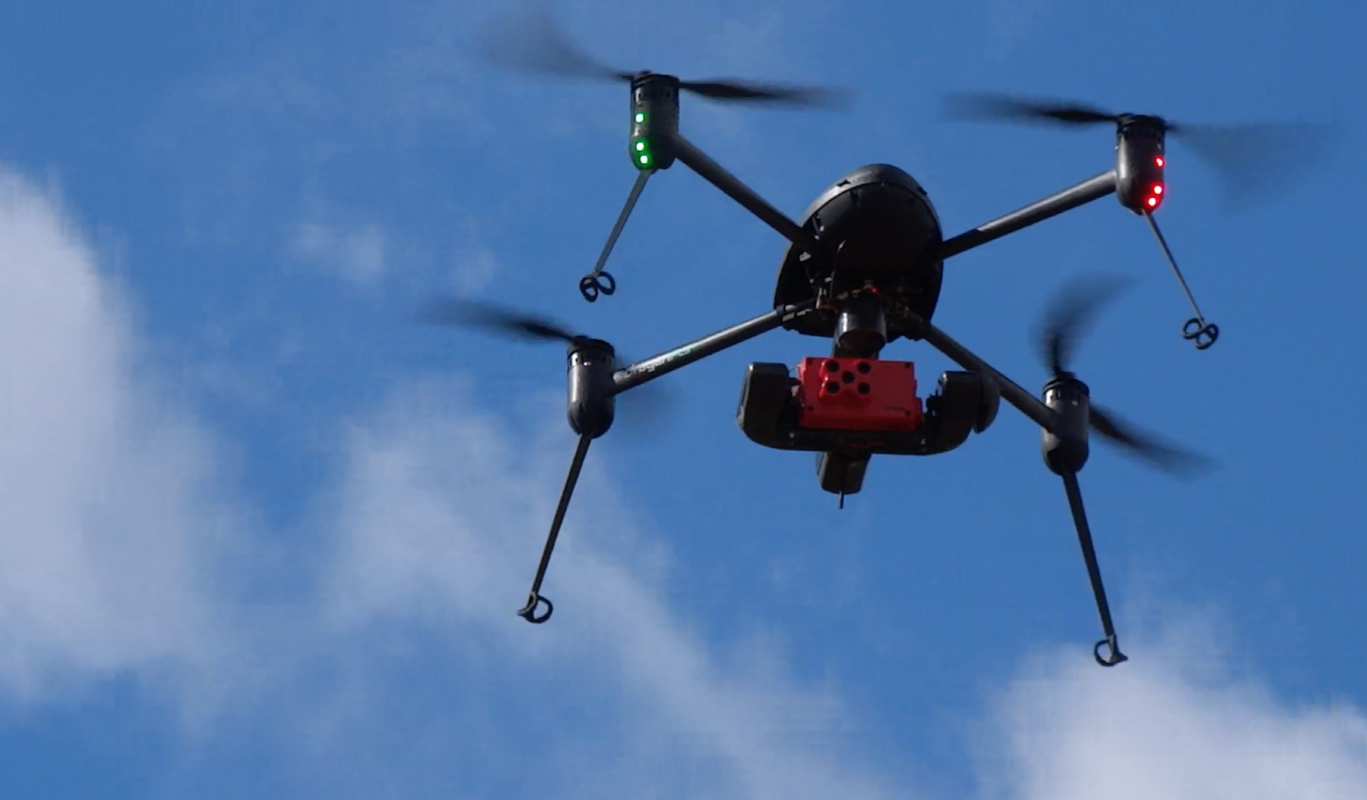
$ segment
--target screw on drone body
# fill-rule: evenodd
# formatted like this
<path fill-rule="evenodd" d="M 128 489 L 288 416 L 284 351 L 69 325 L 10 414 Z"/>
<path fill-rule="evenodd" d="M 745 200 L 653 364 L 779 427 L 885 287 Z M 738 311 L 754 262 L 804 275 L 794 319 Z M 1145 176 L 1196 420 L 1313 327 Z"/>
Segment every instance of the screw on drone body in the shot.
<path fill-rule="evenodd" d="M 1198 350 L 1204 350 L 1213 345 L 1218 338 L 1219 332 L 1218 326 L 1205 320 L 1173 255 L 1152 214 L 1146 211 L 1141 213 L 1148 222 L 1195 315 L 1184 324 L 1182 334 L 1185 339 L 1192 341 Z"/>

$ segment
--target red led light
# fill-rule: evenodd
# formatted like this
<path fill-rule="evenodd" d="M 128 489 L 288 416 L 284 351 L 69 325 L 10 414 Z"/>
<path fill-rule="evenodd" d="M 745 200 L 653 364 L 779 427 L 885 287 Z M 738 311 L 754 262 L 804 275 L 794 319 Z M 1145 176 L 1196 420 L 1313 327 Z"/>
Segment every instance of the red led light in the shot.
<path fill-rule="evenodd" d="M 1155 208 L 1159 201 L 1157 197 L 1150 197 L 1147 201 L 1147 205 L 1151 208 Z"/>
<path fill-rule="evenodd" d="M 1160 195 L 1164 192 L 1164 188 L 1162 184 L 1155 184 L 1152 188 L 1152 193 L 1155 195 Z"/>
<path fill-rule="evenodd" d="M 1165 159 L 1161 156 L 1156 156 L 1154 160 L 1155 165 L 1160 168 L 1165 167 Z"/>

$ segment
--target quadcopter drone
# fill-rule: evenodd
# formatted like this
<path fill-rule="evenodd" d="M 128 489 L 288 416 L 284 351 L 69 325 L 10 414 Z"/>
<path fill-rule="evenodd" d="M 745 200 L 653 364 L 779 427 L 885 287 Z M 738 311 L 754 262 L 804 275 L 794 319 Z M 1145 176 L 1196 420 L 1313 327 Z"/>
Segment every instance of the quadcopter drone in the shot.
<path fill-rule="evenodd" d="M 831 352 L 796 364 L 751 363 L 743 378 L 736 423 L 750 440 L 765 447 L 816 453 L 820 488 L 843 498 L 860 491 L 871 455 L 931 455 L 951 451 L 992 425 L 1003 399 L 1040 426 L 1045 465 L 1062 478 L 1105 637 L 1094 646 L 1095 661 L 1107 668 L 1128 660 L 1119 647 L 1076 475 L 1088 461 L 1090 431 L 1161 468 L 1181 472 L 1200 459 L 1141 434 L 1091 403 L 1089 388 L 1067 366 L 1080 332 L 1117 284 L 1074 284 L 1048 313 L 1042 345 L 1052 375 L 1037 398 L 930 322 L 939 299 L 944 260 L 1110 194 L 1148 222 L 1185 291 L 1185 282 L 1152 214 L 1164 201 L 1165 135 L 1197 130 L 1148 115 L 1110 114 L 1079 106 L 1058 106 L 989 97 L 967 101 L 976 113 L 1078 124 L 1111 123 L 1116 129 L 1115 166 L 1062 191 L 947 240 L 926 191 L 908 173 L 892 165 L 876 164 L 856 169 L 822 192 L 798 224 L 701 151 L 678 131 L 681 91 L 715 99 L 806 105 L 830 104 L 838 95 L 828 90 L 758 85 L 733 81 L 688 81 L 655 72 L 624 73 L 600 66 L 578 51 L 541 17 L 539 35 L 518 35 L 517 44 L 535 43 L 534 53 L 514 60 L 516 66 L 622 81 L 631 87 L 629 154 L 639 174 L 597 264 L 579 285 L 586 300 L 614 293 L 617 283 L 603 267 L 647 181 L 657 172 L 682 162 L 790 242 L 779 271 L 771 311 L 634 364 L 622 363 L 613 344 L 516 311 L 464 301 L 443 301 L 430 308 L 429 321 L 482 327 L 506 334 L 568 344 L 568 421 L 579 438 L 526 605 L 517 613 L 532 624 L 548 621 L 555 607 L 540 590 L 590 443 L 612 428 L 617 396 L 778 327 L 832 341 Z M 934 392 L 922 400 L 913 362 L 881 359 L 882 348 L 899 338 L 926 342 L 964 369 L 941 374 Z M 1184 336 L 1206 350 L 1219 335 L 1191 300 L 1195 316 L 1184 326 Z"/>

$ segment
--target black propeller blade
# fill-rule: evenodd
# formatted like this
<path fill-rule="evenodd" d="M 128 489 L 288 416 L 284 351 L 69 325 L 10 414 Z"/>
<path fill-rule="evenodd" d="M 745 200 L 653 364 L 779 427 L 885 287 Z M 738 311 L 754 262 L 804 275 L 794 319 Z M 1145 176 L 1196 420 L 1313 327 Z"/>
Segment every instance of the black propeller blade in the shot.
<path fill-rule="evenodd" d="M 1151 118 L 1159 123 L 1167 134 L 1178 137 L 1199 157 L 1213 167 L 1226 197 L 1237 202 L 1258 199 L 1289 188 L 1299 176 L 1327 155 L 1333 139 L 1334 126 L 1311 123 L 1272 123 L 1229 125 L 1214 125 L 1175 123 L 1156 116 Z M 949 118 L 967 121 L 1007 121 L 1068 125 L 1121 124 L 1131 114 L 1116 114 L 1084 103 L 1027 99 L 998 94 L 969 93 L 950 96 L 946 102 Z"/>
<path fill-rule="evenodd" d="M 1118 123 L 1119 116 L 1087 105 L 1025 100 L 1005 95 L 972 93 L 951 95 L 947 99 L 946 104 L 949 116 L 953 119 L 965 121 L 1031 121 L 1046 120 L 1068 124 Z"/>
<path fill-rule="evenodd" d="M 417 314 L 419 321 L 429 324 L 484 328 L 496 333 L 522 339 L 573 342 L 590 338 L 572 333 L 552 322 L 497 305 L 456 299 L 442 299 L 428 302 Z"/>
<path fill-rule="evenodd" d="M 1117 296 L 1128 284 L 1125 279 L 1113 276 L 1093 276 L 1089 278 L 1075 280 L 1064 288 L 1054 299 L 1045 316 L 1046 321 L 1041 339 L 1043 358 L 1054 374 L 1068 372 L 1066 364 L 1071 361 L 1075 348 L 1103 305 Z"/>
<path fill-rule="evenodd" d="M 1055 377 L 1075 375 L 1067 368 L 1081 339 L 1103 305 L 1117 296 L 1129 284 L 1125 279 L 1112 276 L 1094 276 L 1074 281 L 1058 294 L 1046 314 L 1040 339 L 1041 357 Z M 1162 442 L 1124 422 L 1115 413 L 1090 403 L 1089 425 L 1097 434 L 1171 474 L 1189 474 L 1209 465 L 1208 459 Z"/>
<path fill-rule="evenodd" d="M 546 4 L 529 4 L 520 13 L 508 16 L 495 26 L 482 48 L 484 56 L 495 64 L 520 71 L 579 78 L 597 79 L 630 83 L 639 73 L 621 71 L 600 63 L 577 47 L 555 20 Z M 707 98 L 725 101 L 760 102 L 778 105 L 842 108 L 848 105 L 849 93 L 840 89 L 783 85 L 768 85 L 729 79 L 713 79 L 698 81 L 679 81 L 679 88 Z"/>
<path fill-rule="evenodd" d="M 568 344 L 597 341 L 594 337 L 572 333 L 564 326 L 537 316 L 495 304 L 451 298 L 429 300 L 416 315 L 419 322 L 433 325 L 481 329 L 497 336 L 528 341 L 562 341 Z M 651 383 L 637 387 L 630 392 L 619 396 L 624 399 L 618 408 L 618 428 L 627 429 L 636 437 L 652 432 L 657 433 L 667 428 L 677 406 L 676 397 L 661 383 Z M 618 368 L 632 362 L 618 354 L 615 358 Z"/>
<path fill-rule="evenodd" d="M 1265 123 L 1227 126 L 1195 125 L 1168 125 L 1169 132 L 1174 133 L 1200 158 L 1212 166 L 1225 196 L 1232 202 L 1240 205 L 1289 191 L 1303 174 L 1327 157 L 1334 143 L 1334 127 L 1324 124 L 1298 123 Z"/>

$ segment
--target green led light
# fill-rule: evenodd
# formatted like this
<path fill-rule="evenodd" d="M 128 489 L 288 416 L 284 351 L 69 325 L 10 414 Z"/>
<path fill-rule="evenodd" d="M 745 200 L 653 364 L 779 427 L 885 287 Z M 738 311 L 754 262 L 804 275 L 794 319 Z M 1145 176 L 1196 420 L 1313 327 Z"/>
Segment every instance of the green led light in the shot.
<path fill-rule="evenodd" d="M 643 165 L 648 165 L 650 161 L 650 156 L 643 154 L 639 156 L 639 163 Z"/>
<path fill-rule="evenodd" d="M 637 112 L 634 118 L 636 124 L 644 124 L 646 116 L 644 112 Z"/>
<path fill-rule="evenodd" d="M 636 141 L 635 149 L 639 152 L 645 151 L 646 146 L 645 141 Z"/>

